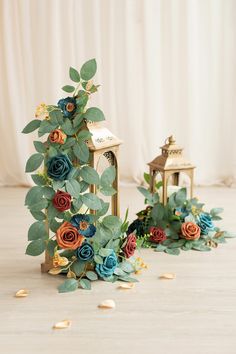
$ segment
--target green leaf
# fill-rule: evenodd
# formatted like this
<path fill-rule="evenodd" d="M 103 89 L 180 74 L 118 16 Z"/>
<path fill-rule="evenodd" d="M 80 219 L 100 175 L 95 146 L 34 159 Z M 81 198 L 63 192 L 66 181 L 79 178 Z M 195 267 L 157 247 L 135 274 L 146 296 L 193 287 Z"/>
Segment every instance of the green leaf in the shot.
<path fill-rule="evenodd" d="M 53 180 L 52 185 L 53 185 L 53 189 L 56 190 L 62 189 L 65 183 L 65 181 L 59 181 Z"/>
<path fill-rule="evenodd" d="M 89 107 L 85 113 L 84 112 L 83 118 L 88 120 L 89 121 L 93 122 L 97 122 L 105 120 L 105 118 L 104 114 L 99 108 L 95 107 Z"/>
<path fill-rule="evenodd" d="M 38 128 L 39 128 L 40 124 L 41 124 L 41 120 L 37 119 L 35 119 L 33 120 L 27 124 L 23 130 L 22 129 L 22 133 L 27 134 L 32 132 Z"/>
<path fill-rule="evenodd" d="M 114 271 L 114 274 L 119 276 L 126 277 L 127 275 L 122 269 L 118 268 L 117 267 Z"/>
<path fill-rule="evenodd" d="M 86 262 L 80 261 L 82 260 L 78 260 L 74 262 L 71 267 L 72 271 L 78 276 L 80 276 L 82 273 L 84 271 Z"/>
<path fill-rule="evenodd" d="M 150 174 L 145 172 L 143 176 L 144 178 L 144 179 L 149 186 L 151 178 Z"/>
<path fill-rule="evenodd" d="M 33 142 L 35 147 L 35 148 L 37 152 L 41 153 L 45 153 L 47 149 L 44 143 L 43 143 L 39 141 L 35 141 Z"/>
<path fill-rule="evenodd" d="M 34 204 L 29 206 L 31 213 L 33 210 L 33 212 L 42 210 L 43 209 L 47 208 L 48 204 L 48 201 L 46 199 L 42 199 L 42 200 Z"/>
<path fill-rule="evenodd" d="M 37 256 L 44 252 L 45 248 L 46 245 L 44 240 L 42 239 L 38 239 L 29 243 L 28 247 L 27 245 L 26 253 L 27 255 L 36 256 Z"/>
<path fill-rule="evenodd" d="M 101 186 L 104 188 L 111 185 L 114 181 L 116 177 L 116 168 L 113 166 L 109 166 L 109 167 L 105 169 L 101 176 Z"/>
<path fill-rule="evenodd" d="M 120 263 L 119 266 L 124 272 L 128 273 L 132 273 L 134 271 L 134 267 L 133 266 L 130 262 L 126 261 L 124 261 Z"/>
<path fill-rule="evenodd" d="M 95 255 L 94 258 L 95 263 L 99 264 L 103 264 L 103 258 L 101 256 L 97 255 Z"/>
<path fill-rule="evenodd" d="M 54 232 L 56 232 L 61 225 L 62 225 L 63 221 L 61 222 L 56 221 L 55 219 L 51 219 L 49 223 L 50 230 Z"/>
<path fill-rule="evenodd" d="M 139 187 L 137 188 L 142 195 L 149 201 L 149 204 L 152 200 L 152 193 L 147 189 L 143 187 Z"/>
<path fill-rule="evenodd" d="M 50 122 L 51 120 L 52 124 L 54 124 L 59 126 L 59 125 L 63 124 L 63 115 L 60 109 L 55 109 L 53 110 L 49 113 L 50 118 Z"/>
<path fill-rule="evenodd" d="M 83 129 L 85 130 L 81 130 L 78 134 L 78 136 L 77 134 L 78 139 L 80 139 L 84 141 L 89 139 L 94 134 L 92 134 L 87 130 Z"/>
<path fill-rule="evenodd" d="M 102 223 L 104 226 L 113 232 L 114 232 L 120 229 L 121 225 L 122 225 L 122 221 L 118 216 L 108 215 L 103 218 Z"/>
<path fill-rule="evenodd" d="M 81 208 L 83 204 L 82 200 L 79 198 L 78 199 L 74 199 L 72 203 L 74 210 L 75 213 L 77 213 Z"/>
<path fill-rule="evenodd" d="M 234 233 L 229 232 L 225 231 L 224 230 L 223 236 L 226 238 L 235 238 L 236 236 L 236 234 Z"/>
<path fill-rule="evenodd" d="M 83 180 L 89 184 L 92 184 L 99 185 L 100 180 L 97 171 L 93 168 L 89 166 L 84 166 L 80 171 L 80 175 L 83 179 Z"/>
<path fill-rule="evenodd" d="M 113 251 L 113 249 L 104 248 L 100 248 L 99 253 L 100 256 L 102 257 L 106 257 L 110 255 Z"/>
<path fill-rule="evenodd" d="M 177 205 L 178 206 L 182 206 L 186 200 L 187 196 L 187 192 L 186 188 L 182 188 L 176 193 L 175 197 L 175 201 Z"/>
<path fill-rule="evenodd" d="M 76 129 L 73 127 L 72 122 L 68 119 L 66 119 L 64 123 L 61 126 L 62 130 L 68 135 L 72 135 L 71 136 L 75 134 L 76 133 Z"/>
<path fill-rule="evenodd" d="M 70 279 L 66 279 L 63 283 L 58 286 L 58 289 L 59 293 L 71 292 L 76 290 L 78 287 L 78 281 L 76 279 L 72 278 Z"/>
<path fill-rule="evenodd" d="M 44 186 L 46 184 L 46 180 L 44 176 L 37 174 L 32 174 L 31 177 L 35 184 L 39 186 Z"/>
<path fill-rule="evenodd" d="M 77 113 L 79 114 L 76 114 L 74 118 L 73 123 L 74 128 L 75 128 L 79 129 L 78 128 L 84 119 L 82 114 L 81 113 Z"/>
<path fill-rule="evenodd" d="M 158 244 L 154 250 L 154 251 L 159 252 L 163 252 L 167 247 L 161 244 Z"/>
<path fill-rule="evenodd" d="M 211 248 L 203 244 L 199 244 L 201 245 L 196 246 L 198 245 L 192 247 L 192 249 L 200 251 L 211 251 Z"/>
<path fill-rule="evenodd" d="M 54 146 L 50 146 L 48 152 L 48 157 L 50 158 L 54 157 L 58 155 L 58 151 L 57 150 Z"/>
<path fill-rule="evenodd" d="M 57 241 L 55 240 L 50 239 L 48 242 L 47 247 L 47 251 L 49 252 L 49 256 L 52 257 L 53 257 L 55 252 L 55 248 L 57 247 Z"/>
<path fill-rule="evenodd" d="M 86 290 L 90 290 L 91 288 L 91 284 L 90 280 L 82 278 L 83 279 L 80 279 L 79 283 L 82 288 Z"/>
<path fill-rule="evenodd" d="M 48 186 L 44 186 L 46 187 L 43 187 L 43 193 L 44 197 L 50 200 L 54 197 L 55 193 L 54 189 Z"/>
<path fill-rule="evenodd" d="M 81 196 L 82 202 L 89 208 L 93 210 L 98 210 L 102 207 L 100 199 L 97 196 L 97 195 L 90 193 L 85 193 L 85 194 Z"/>
<path fill-rule="evenodd" d="M 89 157 L 89 150 L 87 144 L 82 141 L 78 141 L 73 147 L 73 151 L 76 157 L 80 160 L 81 160 L 86 163 L 88 161 Z"/>
<path fill-rule="evenodd" d="M 33 186 L 27 193 L 25 199 L 25 205 L 31 205 L 37 203 L 42 200 L 43 196 L 43 191 L 42 187 L 38 186 Z"/>
<path fill-rule="evenodd" d="M 107 186 L 106 187 L 102 187 L 100 190 L 101 193 L 105 196 L 112 196 L 116 194 L 117 192 L 113 187 Z"/>
<path fill-rule="evenodd" d="M 49 133 L 57 127 L 57 123 L 56 125 L 52 125 L 49 120 L 42 120 L 38 132 L 38 136 L 40 137 L 47 133 Z"/>
<path fill-rule="evenodd" d="M 71 80 L 78 83 L 79 81 L 80 83 L 80 76 L 77 70 L 72 67 L 70 67 L 69 71 L 69 75 Z"/>
<path fill-rule="evenodd" d="M 29 158 L 26 164 L 25 172 L 31 172 L 39 168 L 42 163 L 44 159 L 44 157 L 43 155 L 39 153 L 35 153 Z"/>
<path fill-rule="evenodd" d="M 75 87 L 70 85 L 66 85 L 62 87 L 62 90 L 68 93 L 70 93 L 74 92 L 75 88 Z"/>
<path fill-rule="evenodd" d="M 48 212 L 48 219 L 51 220 L 55 218 L 60 212 L 54 207 L 52 203 L 50 203 L 48 207 L 47 214 Z"/>
<path fill-rule="evenodd" d="M 167 248 L 163 251 L 166 253 L 172 255 L 179 255 L 180 254 L 180 250 L 177 248 L 172 248 L 174 249 L 168 248 Z"/>
<path fill-rule="evenodd" d="M 101 200 L 100 199 L 102 207 L 97 211 L 96 215 L 100 217 L 101 216 L 105 215 L 107 212 L 109 208 L 110 203 L 109 202 L 105 202 Z"/>
<path fill-rule="evenodd" d="M 165 211 L 165 208 L 163 204 L 159 203 L 157 204 L 155 204 L 151 212 L 151 217 L 156 221 L 163 220 L 164 215 Z"/>
<path fill-rule="evenodd" d="M 76 198 L 78 198 L 80 193 L 80 185 L 78 181 L 74 179 L 73 181 L 73 179 L 71 180 L 66 181 L 66 191 L 72 196 Z"/>
<path fill-rule="evenodd" d="M 97 64 L 95 59 L 91 59 L 83 64 L 81 69 L 80 71 L 80 75 L 82 79 L 87 81 L 91 79 L 95 74 L 97 70 Z"/>
<path fill-rule="evenodd" d="M 41 211 L 31 211 L 33 210 L 30 211 L 32 215 L 36 220 L 41 221 L 45 220 L 46 219 L 46 215 Z"/>
<path fill-rule="evenodd" d="M 172 249 L 177 248 L 184 246 L 186 241 L 183 239 L 176 241 L 170 244 L 169 247 L 170 248 Z"/>
<path fill-rule="evenodd" d="M 98 276 L 95 272 L 91 271 L 87 271 L 86 274 L 86 276 L 89 280 L 94 281 L 98 279 Z"/>
<path fill-rule="evenodd" d="M 46 230 L 45 223 L 42 221 L 37 221 L 31 225 L 28 231 L 28 240 L 30 241 L 40 239 L 44 239 L 48 238 L 48 235 Z"/>
<path fill-rule="evenodd" d="M 71 147 L 75 144 L 76 141 L 75 138 L 71 137 L 69 137 L 65 140 L 67 141 L 62 145 L 61 149 L 62 147 L 63 149 L 64 150 Z"/>

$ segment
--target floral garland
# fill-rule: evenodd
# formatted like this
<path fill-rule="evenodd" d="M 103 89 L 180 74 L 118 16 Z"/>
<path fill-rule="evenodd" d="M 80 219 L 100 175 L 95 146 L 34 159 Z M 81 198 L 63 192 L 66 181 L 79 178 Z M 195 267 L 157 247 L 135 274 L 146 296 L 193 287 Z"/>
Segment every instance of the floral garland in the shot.
<path fill-rule="evenodd" d="M 97 122 L 105 120 L 103 112 L 98 108 L 94 107 L 86 108 L 89 98 L 100 86 L 93 83 L 92 79 L 96 72 L 97 66 L 95 58 L 86 62 L 79 72 L 71 67 L 69 71 L 70 78 L 77 86 L 66 85 L 62 89 L 73 96 L 60 99 L 57 105 L 40 104 L 37 108 L 34 120 L 28 123 L 22 132 L 27 134 L 37 130 L 40 138 L 46 135 L 46 141 L 34 141 L 36 152 L 28 160 L 26 164 L 26 173 L 35 172 L 43 163 L 45 168 L 37 173 L 30 174 L 36 186 L 31 187 L 26 196 L 25 203 L 36 221 L 30 226 L 28 233 L 29 242 L 25 253 L 32 256 L 37 256 L 46 251 L 51 261 L 51 268 L 48 273 L 55 275 L 62 273 L 66 274 L 67 278 L 59 287 L 59 292 L 75 291 L 78 287 L 86 289 L 91 289 L 91 282 L 99 278 L 108 281 L 137 281 L 129 275 L 146 265 L 140 260 L 132 257 L 136 248 L 136 236 L 132 233 L 127 236 L 126 232 L 128 227 L 127 214 L 124 223 L 118 216 L 106 215 L 110 204 L 106 203 L 96 195 L 87 191 L 91 184 L 95 184 L 98 190 L 104 195 L 112 195 L 116 192 L 112 187 L 116 172 L 114 166 L 110 166 L 99 176 L 96 170 L 89 166 L 90 152 L 86 142 L 92 135 L 86 128 L 86 121 Z M 97 214 L 90 214 L 91 208 Z"/>
<path fill-rule="evenodd" d="M 138 190 L 142 193 L 145 198 L 145 203 L 149 205 L 143 210 L 137 213 L 138 218 L 132 222 L 128 228 L 128 234 L 135 233 L 138 239 L 137 242 L 140 247 L 153 248 L 156 252 L 164 252 L 173 255 L 180 255 L 180 250 L 189 251 L 187 250 L 209 251 L 213 248 L 215 248 L 221 243 L 225 243 L 227 238 L 235 237 L 236 236 L 226 231 L 222 231 L 219 227 L 215 226 L 214 221 L 221 220 L 220 213 L 224 210 L 221 208 L 213 208 L 210 212 L 206 212 L 203 208 L 204 204 L 200 203 L 197 198 L 187 199 L 187 192 L 185 187 L 181 189 L 170 196 L 166 205 L 160 203 L 159 190 L 163 183 L 157 182 L 154 193 L 143 187 L 138 187 Z M 150 180 L 150 176 L 145 172 L 144 177 L 148 184 Z"/>

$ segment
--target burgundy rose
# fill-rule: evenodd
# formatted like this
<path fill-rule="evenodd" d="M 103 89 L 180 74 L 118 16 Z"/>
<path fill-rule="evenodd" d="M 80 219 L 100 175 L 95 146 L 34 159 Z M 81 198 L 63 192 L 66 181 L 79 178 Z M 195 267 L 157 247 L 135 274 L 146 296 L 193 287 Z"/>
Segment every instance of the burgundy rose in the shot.
<path fill-rule="evenodd" d="M 167 237 L 163 229 L 159 227 L 151 227 L 150 230 L 150 241 L 156 243 L 161 243 L 167 239 Z"/>
<path fill-rule="evenodd" d="M 57 191 L 53 198 L 52 202 L 53 202 L 54 207 L 58 210 L 62 212 L 66 210 L 70 209 L 71 205 L 71 195 L 68 193 L 61 191 Z"/>
<path fill-rule="evenodd" d="M 130 258 L 134 253 L 136 249 L 136 235 L 134 233 L 130 233 L 132 234 L 129 234 L 126 240 L 125 244 L 123 248 L 123 252 L 124 252 L 126 258 Z"/>

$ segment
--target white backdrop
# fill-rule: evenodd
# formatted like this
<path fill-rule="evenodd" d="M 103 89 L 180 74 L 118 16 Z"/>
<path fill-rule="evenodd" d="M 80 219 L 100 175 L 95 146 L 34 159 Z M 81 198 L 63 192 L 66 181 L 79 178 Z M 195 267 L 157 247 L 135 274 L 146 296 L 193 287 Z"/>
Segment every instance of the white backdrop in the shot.
<path fill-rule="evenodd" d="M 236 178 L 236 139 L 235 134 L 236 122 L 236 0 L 231 0 L 0 0 L 0 43 L 1 47 L 0 68 L 0 83 L 2 87 L 0 98 L 1 122 L 0 167 L 0 183 L 6 185 L 27 184 L 27 179 L 24 173 L 25 162 L 33 150 L 32 145 L 33 137 L 23 136 L 20 132 L 27 122 L 32 119 L 36 104 L 43 102 L 54 105 L 63 94 L 60 88 L 68 82 L 68 66 L 80 67 L 83 62 L 96 56 L 98 64 L 97 82 L 103 84 L 93 103 L 98 105 L 104 110 L 110 129 L 124 141 L 121 153 L 121 177 L 126 180 L 140 182 L 146 162 L 154 158 L 159 152 L 159 147 L 168 135 L 174 133 L 179 144 L 184 146 L 186 154 L 197 167 L 196 178 L 197 183 L 212 183 L 225 182 L 230 185 Z"/>

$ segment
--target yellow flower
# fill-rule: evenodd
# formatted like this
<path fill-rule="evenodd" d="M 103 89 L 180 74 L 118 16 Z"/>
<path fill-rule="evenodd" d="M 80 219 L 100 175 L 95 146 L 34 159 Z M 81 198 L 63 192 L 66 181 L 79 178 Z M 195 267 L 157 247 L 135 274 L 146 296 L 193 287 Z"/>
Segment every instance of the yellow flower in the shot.
<path fill-rule="evenodd" d="M 58 252 L 56 252 L 53 258 L 53 265 L 54 267 L 65 266 L 69 263 L 69 260 L 65 257 L 61 257 Z"/>
<path fill-rule="evenodd" d="M 47 119 L 49 118 L 49 114 L 47 109 L 47 105 L 44 103 L 42 103 L 36 107 L 35 117 L 38 118 Z"/>

